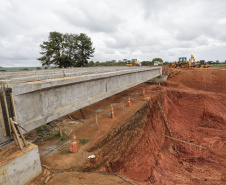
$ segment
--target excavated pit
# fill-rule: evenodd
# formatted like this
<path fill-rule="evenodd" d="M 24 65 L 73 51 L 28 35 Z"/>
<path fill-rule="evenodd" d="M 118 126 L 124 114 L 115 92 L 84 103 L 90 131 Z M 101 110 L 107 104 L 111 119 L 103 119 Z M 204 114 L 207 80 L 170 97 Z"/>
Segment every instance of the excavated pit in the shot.
<path fill-rule="evenodd" d="M 95 152 L 96 156 L 94 160 L 87 162 L 82 169 L 84 171 L 97 171 L 103 173 L 117 173 L 135 181 L 141 184 L 164 184 L 168 183 L 209 184 L 220 184 L 226 180 L 225 173 L 225 154 L 223 149 L 225 145 L 225 138 L 226 108 L 225 101 L 222 101 L 222 94 L 216 95 L 212 95 L 204 92 L 200 93 L 188 90 L 174 89 L 167 88 L 158 91 L 159 95 L 151 99 L 127 121 L 122 125 L 112 129 L 92 146 L 88 151 Z M 158 101 L 162 104 L 163 110 L 170 126 L 174 138 L 182 140 L 189 143 L 185 143 L 165 137 L 170 135 L 158 107 Z M 179 157 L 173 148 L 176 146 L 178 151 Z M 199 147 L 192 145 L 193 144 L 198 145 Z"/>

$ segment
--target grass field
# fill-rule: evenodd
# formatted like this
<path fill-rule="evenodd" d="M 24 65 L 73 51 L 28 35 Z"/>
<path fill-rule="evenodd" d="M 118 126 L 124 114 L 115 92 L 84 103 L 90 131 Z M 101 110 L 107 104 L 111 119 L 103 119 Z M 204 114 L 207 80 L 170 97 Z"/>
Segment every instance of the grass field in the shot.
<path fill-rule="evenodd" d="M 226 64 L 211 64 L 212 67 L 226 67 Z"/>

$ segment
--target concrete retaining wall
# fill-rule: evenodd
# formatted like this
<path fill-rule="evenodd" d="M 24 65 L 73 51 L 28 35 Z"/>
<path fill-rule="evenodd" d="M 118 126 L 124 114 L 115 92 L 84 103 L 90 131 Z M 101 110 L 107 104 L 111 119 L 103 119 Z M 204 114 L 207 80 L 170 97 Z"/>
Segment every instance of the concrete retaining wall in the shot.
<path fill-rule="evenodd" d="M 24 185 L 28 184 L 36 177 L 40 174 L 41 174 L 42 170 L 40 160 L 38 148 L 35 144 L 31 144 L 24 150 L 26 151 L 18 151 L 11 155 L 14 155 L 14 157 L 9 156 L 12 158 L 6 163 L 0 165 L 0 184 L 3 185 Z"/>

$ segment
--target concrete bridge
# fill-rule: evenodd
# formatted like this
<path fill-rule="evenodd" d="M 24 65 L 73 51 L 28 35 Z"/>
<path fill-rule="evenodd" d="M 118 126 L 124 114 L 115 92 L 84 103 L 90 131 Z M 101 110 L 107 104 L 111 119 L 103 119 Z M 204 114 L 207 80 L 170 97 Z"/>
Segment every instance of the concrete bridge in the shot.
<path fill-rule="evenodd" d="M 82 68 L 60 69 L 28 71 L 14 72 L 0 72 L 0 82 L 5 85 L 1 88 L 0 101 L 1 99 L 0 114 L 0 144 L 10 139 L 9 130 L 7 120 L 7 116 L 10 117 L 17 115 L 18 123 L 22 124 L 25 129 L 29 131 L 58 118 L 68 114 L 120 92 L 144 82 L 162 75 L 162 67 L 157 67 L 96 67 L 92 68 Z M 13 113 L 13 105 L 15 109 Z"/>

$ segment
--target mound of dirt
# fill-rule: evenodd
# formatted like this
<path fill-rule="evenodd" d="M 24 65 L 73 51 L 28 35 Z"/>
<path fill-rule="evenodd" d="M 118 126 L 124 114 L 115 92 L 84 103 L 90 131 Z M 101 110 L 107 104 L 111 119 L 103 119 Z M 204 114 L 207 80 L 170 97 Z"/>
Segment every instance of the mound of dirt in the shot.
<path fill-rule="evenodd" d="M 195 69 L 190 69 L 184 70 L 174 69 L 171 73 L 168 79 L 169 82 L 176 82 L 180 83 L 185 86 L 193 89 L 211 92 L 222 93 L 226 94 L 226 72 L 220 68 L 199 69 L 193 68 Z"/>

